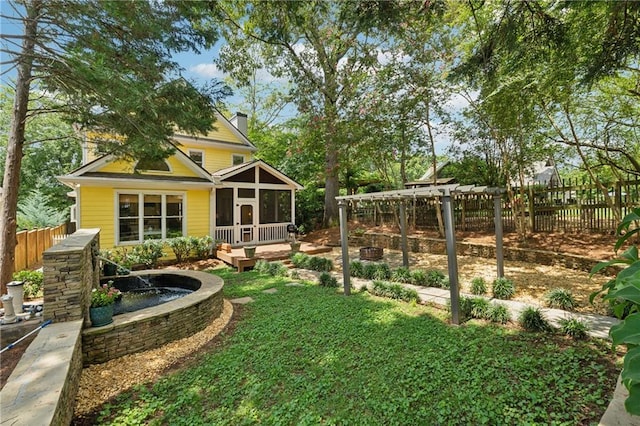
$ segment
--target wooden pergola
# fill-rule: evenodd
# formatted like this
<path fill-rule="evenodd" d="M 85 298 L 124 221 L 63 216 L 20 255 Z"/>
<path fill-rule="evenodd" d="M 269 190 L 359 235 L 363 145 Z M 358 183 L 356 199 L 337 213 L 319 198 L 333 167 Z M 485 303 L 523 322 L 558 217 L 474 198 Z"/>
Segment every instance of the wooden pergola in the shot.
<path fill-rule="evenodd" d="M 405 268 L 409 266 L 407 230 L 407 220 L 406 207 L 407 201 L 419 199 L 442 198 L 442 210 L 444 220 L 450 285 L 452 320 L 453 324 L 460 324 L 458 271 L 453 211 L 451 200 L 451 196 L 457 194 L 483 194 L 492 195 L 494 200 L 494 214 L 496 245 L 497 277 L 504 277 L 503 236 L 501 196 L 506 190 L 500 188 L 483 186 L 452 184 L 426 187 L 336 197 L 339 208 L 344 290 L 344 295 L 350 295 L 350 263 L 348 247 L 347 210 L 349 203 L 361 201 L 374 202 L 390 202 L 399 205 L 399 218 L 401 233 L 401 246 L 403 254 L 403 264 Z"/>

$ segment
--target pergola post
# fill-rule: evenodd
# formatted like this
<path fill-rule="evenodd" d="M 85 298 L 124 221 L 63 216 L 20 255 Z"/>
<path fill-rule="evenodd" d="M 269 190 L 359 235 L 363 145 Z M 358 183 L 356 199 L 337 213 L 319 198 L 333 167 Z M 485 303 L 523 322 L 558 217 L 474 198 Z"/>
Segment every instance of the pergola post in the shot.
<path fill-rule="evenodd" d="M 338 200 L 339 213 L 340 229 L 341 239 L 342 261 L 344 296 L 350 296 L 350 272 L 348 240 L 347 206 L 347 202 L 343 200 Z"/>
<path fill-rule="evenodd" d="M 401 200 L 400 205 L 400 217 L 401 239 L 401 245 L 403 256 L 403 266 L 409 268 L 408 247 L 407 228 L 407 224 L 406 205 L 404 200 Z"/>
<path fill-rule="evenodd" d="M 455 230 L 455 224 L 453 216 L 453 211 L 451 203 L 451 195 L 449 190 L 445 188 L 442 200 L 443 202 L 443 214 L 445 222 L 445 231 L 448 262 L 448 268 L 450 287 L 452 323 L 456 325 L 460 323 L 459 300 L 458 270 L 456 253 Z"/>
<path fill-rule="evenodd" d="M 504 264 L 503 241 L 503 234 L 502 211 L 501 194 L 493 194 L 494 202 L 494 218 L 495 226 L 496 248 L 497 272 L 497 277 L 499 278 L 504 277 Z"/>

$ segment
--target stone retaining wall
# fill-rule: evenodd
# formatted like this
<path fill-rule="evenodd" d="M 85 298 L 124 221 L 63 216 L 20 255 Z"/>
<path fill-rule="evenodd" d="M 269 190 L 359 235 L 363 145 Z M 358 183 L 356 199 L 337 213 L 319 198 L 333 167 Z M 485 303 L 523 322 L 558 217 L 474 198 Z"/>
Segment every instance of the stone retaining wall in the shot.
<path fill-rule="evenodd" d="M 600 261 L 586 257 L 541 250 L 524 249 L 504 246 L 503 251 L 505 260 L 520 261 L 552 266 L 557 266 L 588 272 Z M 401 236 L 394 234 L 367 233 L 362 236 L 349 237 L 349 245 L 356 246 L 374 246 L 397 250 L 401 250 Z M 408 236 L 408 248 L 410 252 L 422 252 L 446 255 L 446 241 L 442 239 Z M 467 242 L 456 242 L 457 255 L 482 257 L 492 259 L 496 259 L 495 245 L 471 243 Z M 605 271 L 613 275 L 617 272 L 616 268 L 610 268 Z"/>
<path fill-rule="evenodd" d="M 189 336 L 205 328 L 222 313 L 223 305 L 222 279 L 211 274 L 195 271 L 171 271 L 171 273 L 182 274 L 199 280 L 203 283 L 200 289 L 182 298 L 166 303 L 130 313 L 114 316 L 114 323 L 101 327 L 86 328 L 82 334 L 83 364 L 87 365 L 104 362 L 128 354 L 156 348 L 169 342 Z M 152 271 L 140 271 L 133 274 L 146 275 Z"/>

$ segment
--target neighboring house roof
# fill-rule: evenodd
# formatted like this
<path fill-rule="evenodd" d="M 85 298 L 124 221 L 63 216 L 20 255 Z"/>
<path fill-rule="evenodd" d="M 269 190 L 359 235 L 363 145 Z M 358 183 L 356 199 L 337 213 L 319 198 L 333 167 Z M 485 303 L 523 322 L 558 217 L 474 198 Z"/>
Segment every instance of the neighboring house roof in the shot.
<path fill-rule="evenodd" d="M 418 181 L 424 181 L 428 180 L 432 181 L 434 172 L 433 166 L 434 165 L 430 164 L 426 171 Z M 445 161 L 441 162 L 437 162 L 436 167 L 436 177 L 441 172 L 443 168 L 450 164 L 450 161 Z"/>
<path fill-rule="evenodd" d="M 545 161 L 537 161 L 533 163 L 530 172 L 525 174 L 524 181 L 524 185 L 532 185 L 536 184 L 543 185 L 547 185 L 547 186 L 561 182 L 561 178 L 553 160 L 550 159 Z M 519 179 L 513 179 L 511 183 L 513 187 L 519 185 Z"/>

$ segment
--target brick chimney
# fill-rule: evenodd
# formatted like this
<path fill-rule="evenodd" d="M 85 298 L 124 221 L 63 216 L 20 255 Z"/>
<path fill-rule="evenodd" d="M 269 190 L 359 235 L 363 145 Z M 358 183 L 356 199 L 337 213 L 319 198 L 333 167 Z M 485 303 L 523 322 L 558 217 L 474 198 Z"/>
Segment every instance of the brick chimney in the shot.
<path fill-rule="evenodd" d="M 247 115 L 243 113 L 239 112 L 236 112 L 234 116 L 230 119 L 230 121 L 243 135 L 247 136 L 248 127 L 247 122 Z"/>

